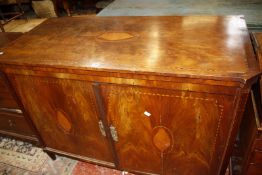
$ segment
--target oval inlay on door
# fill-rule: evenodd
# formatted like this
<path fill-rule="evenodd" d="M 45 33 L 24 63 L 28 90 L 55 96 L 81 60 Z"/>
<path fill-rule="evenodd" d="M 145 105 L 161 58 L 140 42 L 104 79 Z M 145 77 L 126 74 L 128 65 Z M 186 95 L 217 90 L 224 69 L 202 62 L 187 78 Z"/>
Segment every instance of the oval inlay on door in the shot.
<path fill-rule="evenodd" d="M 68 133 L 70 133 L 72 129 L 72 125 L 67 116 L 65 112 L 61 110 L 57 110 L 56 113 L 56 117 L 58 126 L 64 131 Z"/>
<path fill-rule="evenodd" d="M 162 126 L 158 126 L 153 129 L 153 143 L 156 148 L 161 152 L 165 152 L 169 150 L 171 148 L 172 144 L 172 136 L 170 131 L 166 128 Z"/>

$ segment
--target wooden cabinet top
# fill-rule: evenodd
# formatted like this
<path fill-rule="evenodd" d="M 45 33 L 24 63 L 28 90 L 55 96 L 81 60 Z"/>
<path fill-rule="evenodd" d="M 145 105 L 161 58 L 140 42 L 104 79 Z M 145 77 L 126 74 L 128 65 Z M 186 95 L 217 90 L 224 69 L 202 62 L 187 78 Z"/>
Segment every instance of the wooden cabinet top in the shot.
<path fill-rule="evenodd" d="M 76 70 L 85 70 L 128 73 L 161 75 L 162 76 L 171 76 L 216 79 L 226 79 L 242 81 L 259 74 L 258 66 L 253 51 L 245 21 L 242 16 L 229 16 L 225 17 L 211 16 L 188 16 L 184 17 L 180 16 L 150 17 L 92 17 L 70 17 L 49 19 L 21 37 L 11 44 L 0 50 L 4 52 L 0 57 L 0 62 L 3 65 L 12 65 L 46 67 L 64 68 Z"/>
<path fill-rule="evenodd" d="M 2 47 L 8 43 L 16 39 L 22 35 L 22 33 L 18 32 L 0 32 L 0 47 Z"/>

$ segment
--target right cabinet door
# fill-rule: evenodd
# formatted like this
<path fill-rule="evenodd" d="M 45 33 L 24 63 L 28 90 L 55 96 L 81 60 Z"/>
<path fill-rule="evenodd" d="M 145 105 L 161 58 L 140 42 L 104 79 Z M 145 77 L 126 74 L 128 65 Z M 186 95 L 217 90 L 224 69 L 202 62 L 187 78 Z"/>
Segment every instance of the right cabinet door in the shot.
<path fill-rule="evenodd" d="M 175 91 L 159 89 L 144 88 L 132 86 L 101 85 L 101 91 L 104 101 L 106 114 L 112 137 L 114 140 L 115 148 L 119 162 L 119 166 L 123 169 L 134 172 L 179 175 L 196 175 L 217 174 L 219 167 L 228 136 L 232 120 L 233 105 L 234 97 L 232 96 L 210 94 L 185 91 Z"/>

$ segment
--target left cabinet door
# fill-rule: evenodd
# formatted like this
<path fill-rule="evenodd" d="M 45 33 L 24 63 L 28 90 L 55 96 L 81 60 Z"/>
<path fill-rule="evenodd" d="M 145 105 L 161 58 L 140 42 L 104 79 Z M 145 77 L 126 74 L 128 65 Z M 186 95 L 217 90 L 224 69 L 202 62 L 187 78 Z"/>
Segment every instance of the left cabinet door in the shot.
<path fill-rule="evenodd" d="M 28 113 L 40 134 L 46 146 L 53 149 L 67 153 L 84 156 L 86 160 L 114 167 L 112 155 L 106 135 L 103 131 L 103 127 L 97 111 L 94 93 L 93 92 L 91 83 L 83 81 L 45 77 L 28 76 L 20 75 L 9 75 L 9 78 L 24 106 L 26 112 Z"/>

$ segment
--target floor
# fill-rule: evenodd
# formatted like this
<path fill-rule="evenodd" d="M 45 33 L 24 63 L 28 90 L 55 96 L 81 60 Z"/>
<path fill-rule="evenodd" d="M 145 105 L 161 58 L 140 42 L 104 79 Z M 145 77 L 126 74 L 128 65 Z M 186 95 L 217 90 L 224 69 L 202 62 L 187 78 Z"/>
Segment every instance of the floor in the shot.
<path fill-rule="evenodd" d="M 38 18 L 40 19 L 30 19 L 26 20 L 24 19 L 14 20 L 4 26 L 6 32 L 20 32 L 24 33 L 29 31 L 31 30 L 40 24 L 47 19 L 42 19 Z"/>
<path fill-rule="evenodd" d="M 62 156 L 56 155 L 56 160 L 52 160 L 42 149 L 35 146 L 29 143 L 16 140 L 0 136 L 0 175 L 131 175 L 133 174 L 122 171 L 119 171 L 112 169 L 80 161 Z"/>
<path fill-rule="evenodd" d="M 97 16 L 153 16 L 158 15 L 162 16 L 177 15 L 245 15 L 246 20 L 249 25 L 262 25 L 262 0 L 116 0 L 100 12 Z"/>
<path fill-rule="evenodd" d="M 262 0 L 198 0 L 140 0 L 116 0 L 100 12 L 97 16 L 149 16 L 158 15 L 162 16 L 169 15 L 227 15 L 245 15 L 246 20 L 249 26 L 262 28 Z M 47 19 L 37 19 L 30 19 L 27 21 L 23 19 L 19 20 L 15 20 L 11 22 L 4 27 L 7 32 L 27 32 Z"/>

